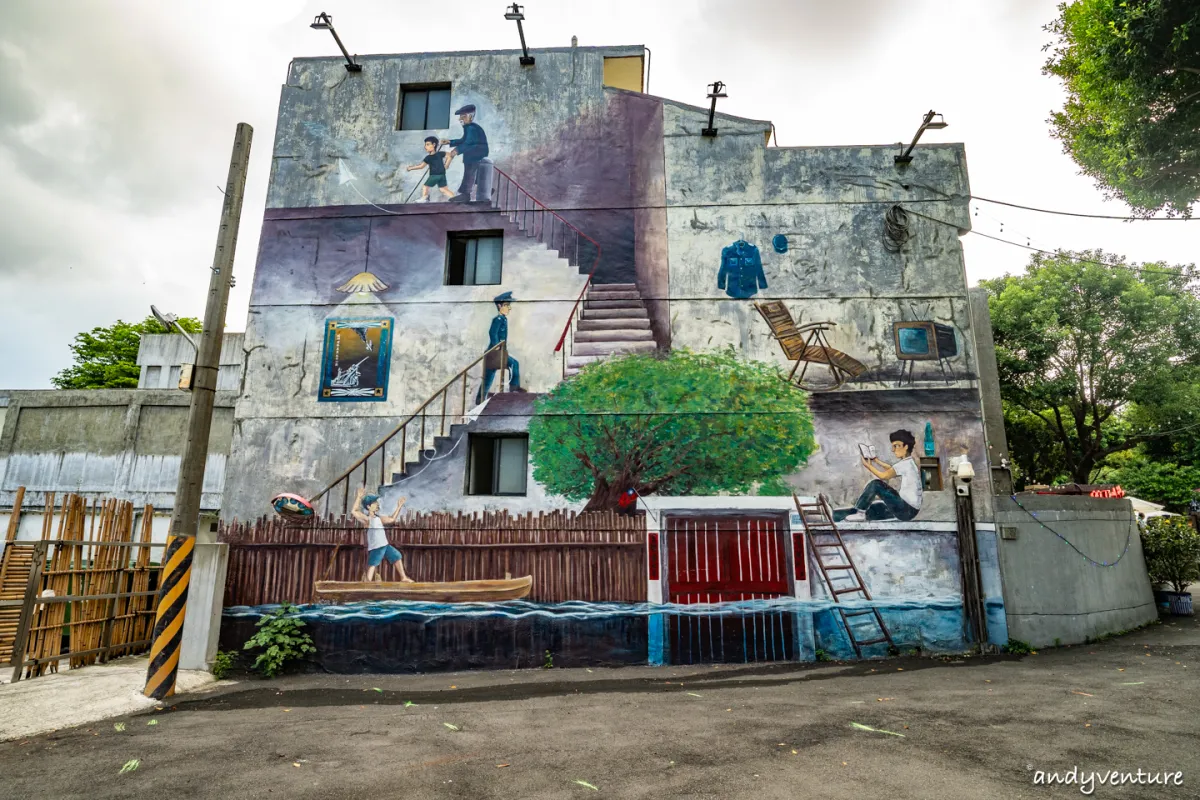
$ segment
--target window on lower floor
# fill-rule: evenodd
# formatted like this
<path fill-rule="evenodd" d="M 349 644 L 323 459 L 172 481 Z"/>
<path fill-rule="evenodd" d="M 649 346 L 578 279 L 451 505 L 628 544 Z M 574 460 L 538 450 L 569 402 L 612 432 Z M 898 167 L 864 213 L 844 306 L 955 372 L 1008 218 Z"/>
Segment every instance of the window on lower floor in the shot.
<path fill-rule="evenodd" d="M 447 267 L 445 278 L 445 285 L 495 285 L 501 283 L 503 244 L 503 231 L 472 231 L 470 232 L 451 232 L 448 237 Z"/>
<path fill-rule="evenodd" d="M 467 474 L 467 494 L 472 495 L 525 495 L 527 487 L 528 457 L 528 437 L 524 435 L 500 436 L 472 434 L 470 438 Z"/>
<path fill-rule="evenodd" d="M 401 97 L 398 130 L 437 130 L 448 129 L 450 122 L 450 84 L 404 85 L 401 89 Z"/>

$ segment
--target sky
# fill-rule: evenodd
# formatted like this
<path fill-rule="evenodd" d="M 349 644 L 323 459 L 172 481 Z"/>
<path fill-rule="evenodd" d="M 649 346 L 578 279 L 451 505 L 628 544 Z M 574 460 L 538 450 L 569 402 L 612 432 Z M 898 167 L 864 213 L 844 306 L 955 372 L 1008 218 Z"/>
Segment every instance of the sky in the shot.
<path fill-rule="evenodd" d="M 459 0 L 452 7 L 394 0 L 7 0 L 0 29 L 0 297 L 0 389 L 50 388 L 50 377 L 71 363 L 70 343 L 80 330 L 146 317 L 151 303 L 181 316 L 202 317 L 233 136 L 238 121 L 255 129 L 226 330 L 243 331 L 267 185 L 279 94 L 290 58 L 338 54 L 329 33 L 308 28 L 313 16 L 326 10 L 350 51 L 363 54 L 514 48 L 518 37 L 498 0 Z M 643 44 L 652 49 L 650 93 L 704 106 L 707 83 L 720 79 L 728 87 L 720 111 L 775 123 L 780 146 L 886 144 L 910 140 L 926 110 L 941 112 L 949 128 L 925 133 L 923 142 L 964 142 L 973 194 L 1033 207 L 1124 216 L 1129 209 L 1105 197 L 1051 138 L 1047 118 L 1065 99 L 1058 80 L 1040 73 L 1051 37 L 1042 27 L 1057 15 L 1054 0 L 527 0 L 525 30 L 530 46 L 606 45 Z M 972 202 L 974 230 L 1043 249 L 1102 249 L 1137 262 L 1191 263 L 1200 223 L 1081 220 Z M 1024 270 L 1030 251 L 969 234 L 963 240 L 969 282 Z"/>

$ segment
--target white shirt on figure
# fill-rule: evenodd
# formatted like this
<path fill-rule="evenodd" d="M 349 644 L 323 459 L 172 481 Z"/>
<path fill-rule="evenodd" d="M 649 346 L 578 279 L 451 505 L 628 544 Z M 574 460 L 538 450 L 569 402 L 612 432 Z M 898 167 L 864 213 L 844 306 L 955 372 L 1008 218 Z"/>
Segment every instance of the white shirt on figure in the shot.
<path fill-rule="evenodd" d="M 899 497 L 910 506 L 915 509 L 920 509 L 923 501 L 923 486 L 919 470 L 913 459 L 909 457 L 893 463 L 892 468 L 900 480 L 900 484 L 897 490 Z"/>
<path fill-rule="evenodd" d="M 389 542 L 386 535 L 384 525 L 378 516 L 373 515 L 369 518 L 367 533 L 367 546 L 368 550 L 373 550 L 387 546 Z"/>

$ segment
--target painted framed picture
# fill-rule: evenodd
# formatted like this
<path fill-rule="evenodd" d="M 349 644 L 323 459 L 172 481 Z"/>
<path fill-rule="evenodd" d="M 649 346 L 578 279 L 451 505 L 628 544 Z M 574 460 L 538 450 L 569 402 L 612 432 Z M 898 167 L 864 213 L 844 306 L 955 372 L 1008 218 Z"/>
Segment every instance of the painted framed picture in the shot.
<path fill-rule="evenodd" d="M 386 401 L 394 320 L 390 318 L 348 318 L 326 320 L 319 401 Z"/>

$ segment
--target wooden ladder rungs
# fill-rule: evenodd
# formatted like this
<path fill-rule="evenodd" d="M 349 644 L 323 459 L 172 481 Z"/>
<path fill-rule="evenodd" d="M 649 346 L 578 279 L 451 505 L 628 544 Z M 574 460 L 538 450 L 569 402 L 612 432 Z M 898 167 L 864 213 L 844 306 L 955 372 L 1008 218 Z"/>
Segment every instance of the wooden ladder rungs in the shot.
<path fill-rule="evenodd" d="M 823 565 L 825 570 L 850 570 L 854 569 L 854 565 L 848 564 L 838 564 L 836 565 Z"/>
<path fill-rule="evenodd" d="M 885 637 L 879 638 L 857 642 L 860 647 L 862 647 L 885 642 L 889 642 L 889 639 Z"/>
<path fill-rule="evenodd" d="M 834 595 L 838 595 L 845 594 L 853 592 L 861 592 L 863 586 L 859 585 L 854 587 L 836 590 L 832 591 Z"/>
<path fill-rule="evenodd" d="M 843 615 L 847 617 L 868 615 L 874 613 L 874 609 L 865 609 L 867 610 L 851 611 L 842 611 Z"/>

